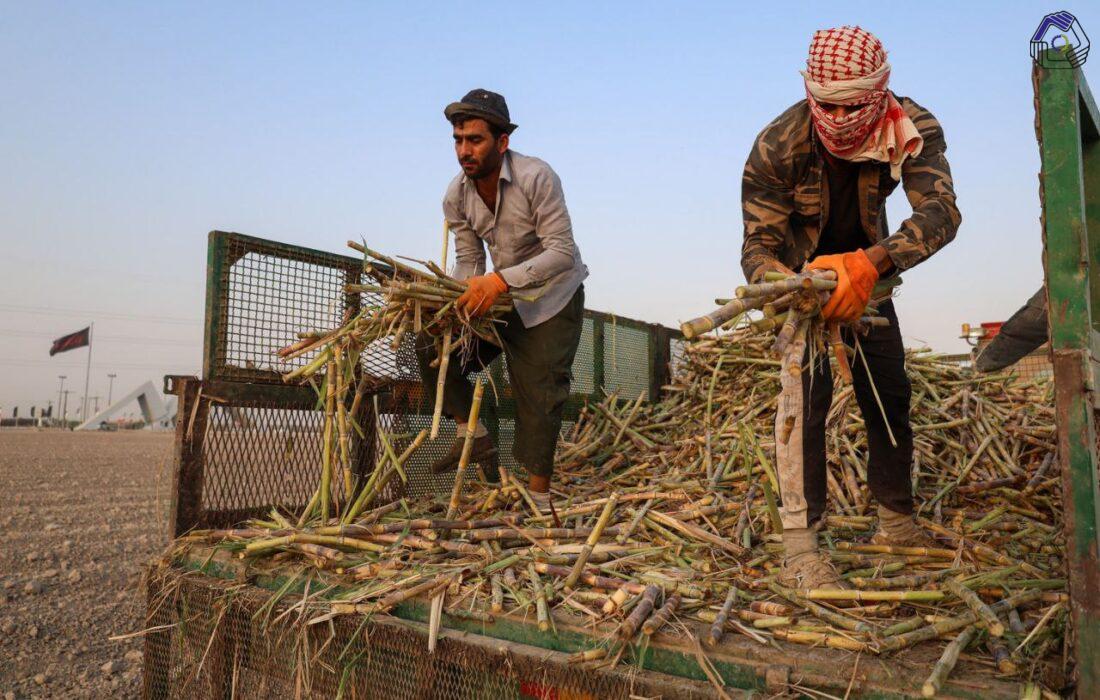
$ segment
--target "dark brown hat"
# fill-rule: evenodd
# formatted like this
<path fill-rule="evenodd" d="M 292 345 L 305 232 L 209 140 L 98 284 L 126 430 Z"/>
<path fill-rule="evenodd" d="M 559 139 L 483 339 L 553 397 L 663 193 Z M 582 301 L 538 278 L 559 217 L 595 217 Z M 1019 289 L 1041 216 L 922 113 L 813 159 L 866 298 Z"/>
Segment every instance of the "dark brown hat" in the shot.
<path fill-rule="evenodd" d="M 461 101 L 452 103 L 445 108 L 444 113 L 448 121 L 452 121 L 456 115 L 464 115 L 483 119 L 510 134 L 516 129 L 517 125 L 510 122 L 509 111 L 504 97 L 497 93 L 482 89 L 474 89 L 466 94 Z"/>

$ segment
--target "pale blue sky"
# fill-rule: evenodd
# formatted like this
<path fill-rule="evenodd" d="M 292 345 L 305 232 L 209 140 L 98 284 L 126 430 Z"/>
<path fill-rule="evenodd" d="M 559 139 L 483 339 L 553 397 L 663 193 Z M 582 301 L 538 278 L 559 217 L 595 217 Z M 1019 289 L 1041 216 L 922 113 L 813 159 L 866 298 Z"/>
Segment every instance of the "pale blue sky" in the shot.
<path fill-rule="evenodd" d="M 1045 12 L 1069 9 L 1100 42 L 1100 10 L 1084 4 L 888 2 L 858 3 L 384 3 L 4 3 L 0 25 L 0 351 L 0 406 L 39 404 L 57 396 L 57 374 L 82 393 L 84 350 L 48 358 L 49 340 L 93 321 L 102 340 L 94 350 L 92 394 L 106 394 L 106 372 L 117 371 L 116 396 L 149 377 L 199 371 L 206 232 L 217 227 L 341 252 L 344 240 L 363 236 L 377 248 L 422 258 L 438 255 L 442 189 L 457 170 L 442 107 L 475 86 L 506 94 L 518 129 L 512 146 L 548 161 L 561 175 L 580 247 L 593 274 L 587 284 L 589 307 L 668 324 L 698 314 L 740 282 L 740 176 L 749 145 L 764 124 L 803 95 L 799 70 L 815 28 L 858 23 L 883 39 L 893 66 L 892 89 L 928 107 L 944 125 L 964 221 L 956 242 L 906 276 L 897 311 L 908 343 L 960 352 L 959 325 L 1007 317 L 1039 286 L 1041 276 L 1037 171 L 1027 39 Z M 888 207 L 893 226 L 909 214 L 900 189 Z M 1097 50 L 1084 73 L 1097 82 Z"/>

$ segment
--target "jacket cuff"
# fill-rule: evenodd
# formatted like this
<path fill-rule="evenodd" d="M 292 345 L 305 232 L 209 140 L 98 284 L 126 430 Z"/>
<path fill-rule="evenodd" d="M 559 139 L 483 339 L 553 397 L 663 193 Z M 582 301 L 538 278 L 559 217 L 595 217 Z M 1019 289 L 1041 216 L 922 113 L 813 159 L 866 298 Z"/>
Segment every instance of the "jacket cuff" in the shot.
<path fill-rule="evenodd" d="M 528 270 L 524 269 L 525 262 L 518 265 L 496 271 L 507 284 L 509 288 L 522 288 L 528 286 L 534 282 L 533 277 Z"/>
<path fill-rule="evenodd" d="M 897 271 L 901 272 L 913 267 L 929 257 L 931 253 L 926 254 L 916 246 L 913 245 L 910 238 L 902 233 L 897 232 L 877 243 L 884 248 Z"/>

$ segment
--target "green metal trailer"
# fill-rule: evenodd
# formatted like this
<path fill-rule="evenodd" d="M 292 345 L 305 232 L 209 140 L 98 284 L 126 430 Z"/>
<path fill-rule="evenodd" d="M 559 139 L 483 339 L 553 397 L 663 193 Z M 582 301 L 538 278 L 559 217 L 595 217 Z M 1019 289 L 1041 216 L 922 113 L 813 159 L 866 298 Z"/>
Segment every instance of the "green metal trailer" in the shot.
<path fill-rule="evenodd" d="M 300 595 L 337 595 L 339 590 L 309 591 L 302 580 L 243 566 L 218 552 L 169 565 L 149 565 L 144 690 L 145 697 L 551 698 L 714 697 L 708 674 L 720 679 L 731 696 L 766 696 L 809 689 L 835 696 L 898 698 L 916 696 L 937 652 L 915 649 L 902 657 L 880 658 L 786 644 L 765 647 L 737 636 L 706 652 L 711 667 L 704 672 L 700 652 L 673 636 L 656 635 L 634 665 L 598 671 L 582 669 L 567 658 L 612 630 L 562 617 L 554 634 L 540 633 L 533 621 L 514 616 L 445 615 L 439 649 L 427 655 L 426 604 L 415 599 L 397 607 L 391 616 L 366 619 L 344 616 L 314 626 L 290 625 Z M 203 377 L 166 376 L 166 390 L 179 398 L 171 521 L 172 536 L 195 528 L 227 526 L 279 506 L 300 509 L 309 498 L 319 473 L 317 433 L 323 420 L 309 387 L 285 385 L 271 363 L 272 353 L 301 330 L 330 328 L 365 299 L 343 293 L 344 283 L 360 281 L 361 260 L 232 233 L 211 232 L 209 246 Z M 1100 293 L 1100 243 L 1100 114 L 1080 71 L 1035 68 L 1036 124 L 1042 159 L 1044 265 L 1049 293 L 1059 452 L 1063 480 L 1077 698 L 1100 698 L 1100 582 L 1096 418 L 1100 349 Z M 584 399 L 604 391 L 655 399 L 677 357 L 678 333 L 663 327 L 588 310 L 574 372 L 574 395 L 568 404 L 566 429 Z M 360 370 L 382 378 L 377 413 L 369 401 L 359 422 L 383 426 L 388 432 L 413 434 L 429 422 L 431 406 L 421 391 L 410 345 L 394 351 L 380 347 L 369 353 Z M 960 668 L 940 697 L 1016 698 L 1018 685 Z M 514 407 L 500 360 L 488 369 L 501 392 L 497 416 L 491 427 L 507 461 L 514 436 Z M 435 447 L 428 445 L 409 466 L 409 482 L 391 498 L 450 487 L 426 469 Z M 374 464 L 375 445 L 366 437 L 356 443 L 354 460 L 361 474 Z M 435 444 L 448 445 L 453 431 Z"/>
<path fill-rule="evenodd" d="M 1100 555 L 1097 550 L 1100 525 L 1096 415 L 1100 394 L 1097 390 L 1100 377 L 1100 133 L 1100 112 L 1080 69 L 1052 69 L 1034 67 L 1036 127 L 1042 161 L 1041 189 L 1044 266 L 1053 359 L 1058 449 L 1063 485 L 1064 516 L 1075 652 L 1078 672 L 1077 695 L 1082 698 L 1100 698 Z"/>

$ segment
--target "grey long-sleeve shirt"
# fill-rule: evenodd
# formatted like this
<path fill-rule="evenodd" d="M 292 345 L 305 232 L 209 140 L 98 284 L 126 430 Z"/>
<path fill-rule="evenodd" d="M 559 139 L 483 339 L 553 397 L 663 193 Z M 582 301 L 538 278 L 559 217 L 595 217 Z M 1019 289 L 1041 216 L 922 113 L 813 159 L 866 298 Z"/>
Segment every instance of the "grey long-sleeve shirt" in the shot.
<path fill-rule="evenodd" d="M 526 328 L 550 319 L 566 305 L 588 274 L 573 236 L 571 222 L 558 176 L 545 161 L 509 150 L 505 153 L 499 177 L 496 210 L 490 211 L 478 193 L 474 182 L 461 173 L 451 181 L 443 201 L 444 215 L 455 238 L 456 261 L 451 274 L 458 279 L 484 274 L 486 267 L 485 243 L 489 248 L 494 268 L 517 293 L 538 297 L 533 301 L 515 300 L 516 309 Z"/>

